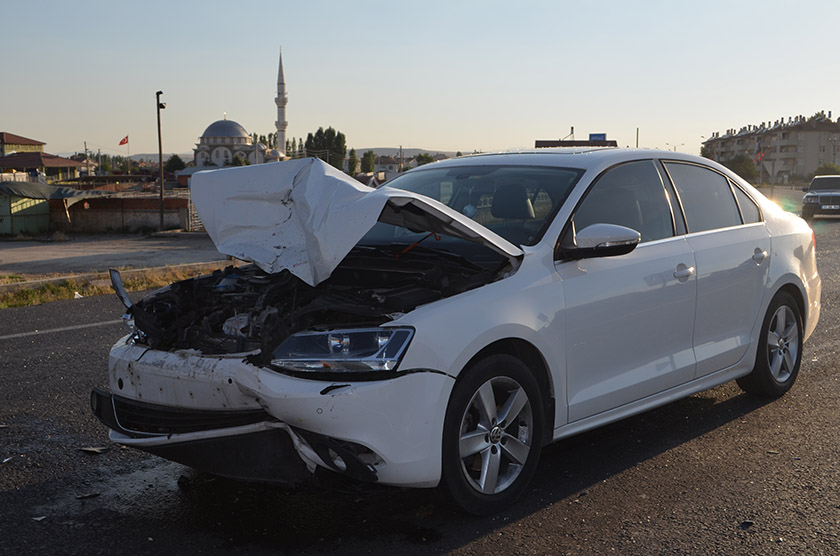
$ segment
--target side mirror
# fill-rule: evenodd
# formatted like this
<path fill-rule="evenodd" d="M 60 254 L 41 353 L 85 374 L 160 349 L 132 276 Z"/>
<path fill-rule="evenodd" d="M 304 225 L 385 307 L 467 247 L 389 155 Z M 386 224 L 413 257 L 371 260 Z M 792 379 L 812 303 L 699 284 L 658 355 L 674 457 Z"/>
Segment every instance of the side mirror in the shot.
<path fill-rule="evenodd" d="M 640 241 L 641 237 L 639 232 L 630 228 L 613 224 L 598 223 L 588 226 L 579 232 L 574 232 L 574 227 L 570 228 L 567 238 L 559 246 L 554 259 L 578 259 L 624 255 L 633 251 Z"/>

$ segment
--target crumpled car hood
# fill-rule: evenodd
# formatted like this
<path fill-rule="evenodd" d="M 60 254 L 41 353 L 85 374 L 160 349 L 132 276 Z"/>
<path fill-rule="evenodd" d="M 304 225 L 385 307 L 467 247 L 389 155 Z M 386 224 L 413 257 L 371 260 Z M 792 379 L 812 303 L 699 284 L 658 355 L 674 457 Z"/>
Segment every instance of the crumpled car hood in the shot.
<path fill-rule="evenodd" d="M 373 190 L 318 159 L 308 158 L 274 163 L 199 172 L 192 177 L 191 198 L 208 233 L 220 252 L 256 264 L 266 272 L 276 273 L 286 269 L 312 287 L 326 279 L 364 235 L 379 221 L 419 231 L 442 233 L 485 245 L 514 261 L 523 254 L 521 249 L 467 217 L 439 202 L 422 195 L 388 187 Z"/>

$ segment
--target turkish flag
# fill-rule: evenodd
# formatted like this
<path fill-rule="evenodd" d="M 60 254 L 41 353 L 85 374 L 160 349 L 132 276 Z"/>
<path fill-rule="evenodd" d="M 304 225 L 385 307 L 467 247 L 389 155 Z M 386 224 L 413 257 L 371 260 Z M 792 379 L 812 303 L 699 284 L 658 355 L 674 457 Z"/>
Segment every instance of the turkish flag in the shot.
<path fill-rule="evenodd" d="M 119 143 L 120 146 L 128 144 L 129 139 L 127 134 Z"/>

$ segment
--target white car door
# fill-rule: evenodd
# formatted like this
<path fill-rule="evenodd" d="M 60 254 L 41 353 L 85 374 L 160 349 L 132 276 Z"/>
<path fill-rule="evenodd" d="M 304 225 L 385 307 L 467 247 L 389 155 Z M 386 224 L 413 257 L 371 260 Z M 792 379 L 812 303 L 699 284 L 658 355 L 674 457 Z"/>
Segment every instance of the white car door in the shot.
<path fill-rule="evenodd" d="M 641 232 L 641 242 L 633 252 L 621 256 L 559 261 L 554 265 L 563 282 L 567 334 L 565 344 L 567 376 L 566 385 L 570 422 L 608 410 L 687 382 L 694 377 L 695 363 L 692 343 L 696 297 L 693 254 L 684 236 L 677 236 L 668 193 L 656 165 L 648 160 L 628 163 L 609 169 L 600 177 L 575 211 L 572 224 L 577 231 L 593 223 L 619 224 Z"/>
<path fill-rule="evenodd" d="M 688 230 L 687 240 L 695 254 L 697 274 L 697 309 L 694 340 L 697 363 L 696 376 L 699 377 L 735 364 L 744 356 L 751 345 L 750 340 L 766 289 L 771 252 L 771 239 L 754 202 L 738 187 L 721 174 L 705 167 L 692 164 L 670 162 L 664 164 L 680 198 Z"/>

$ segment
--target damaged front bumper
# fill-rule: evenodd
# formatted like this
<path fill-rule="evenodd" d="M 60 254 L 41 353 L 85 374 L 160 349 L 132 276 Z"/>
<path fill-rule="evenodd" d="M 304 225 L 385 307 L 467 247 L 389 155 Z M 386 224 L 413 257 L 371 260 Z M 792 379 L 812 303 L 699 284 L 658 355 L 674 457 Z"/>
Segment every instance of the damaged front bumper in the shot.
<path fill-rule="evenodd" d="M 446 404 L 455 379 L 435 371 L 404 372 L 383 380 L 356 382 L 321 381 L 294 377 L 247 363 L 243 355 L 205 356 L 193 351 L 163 352 L 127 342 L 128 336 L 112 348 L 109 367 L 111 393 L 96 389 L 91 396 L 91 407 L 96 416 L 111 429 L 111 440 L 205 471 L 232 478 L 293 485 L 307 481 L 318 466 L 358 479 L 402 486 L 431 487 L 440 481 L 440 441 Z"/>

